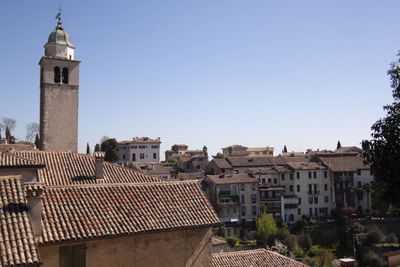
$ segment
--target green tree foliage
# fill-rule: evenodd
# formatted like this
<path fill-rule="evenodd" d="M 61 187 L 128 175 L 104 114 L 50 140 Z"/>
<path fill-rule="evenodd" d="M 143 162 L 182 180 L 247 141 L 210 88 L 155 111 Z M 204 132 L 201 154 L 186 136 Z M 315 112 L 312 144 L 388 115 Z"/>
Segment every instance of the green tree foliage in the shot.
<path fill-rule="evenodd" d="M 306 251 L 310 251 L 311 248 L 313 244 L 311 236 L 309 232 L 307 231 L 301 235 L 300 242 L 301 247 Z"/>
<path fill-rule="evenodd" d="M 386 237 L 386 242 L 391 243 L 397 243 L 399 242 L 398 238 L 394 232 L 389 233 Z"/>
<path fill-rule="evenodd" d="M 374 225 L 369 229 L 368 230 L 368 234 L 369 234 L 367 238 L 367 242 L 371 244 L 371 243 L 378 244 L 376 243 L 381 243 L 385 241 L 385 237 L 384 235 L 378 226 Z"/>
<path fill-rule="evenodd" d="M 339 140 L 337 143 L 337 149 L 340 149 L 342 146 Z"/>
<path fill-rule="evenodd" d="M 36 134 L 34 143 L 35 143 L 36 148 L 38 148 L 39 150 L 40 146 L 40 141 L 39 136 L 40 135 Z"/>
<path fill-rule="evenodd" d="M 400 67 L 400 54 L 399 52 L 397 61 L 393 62 L 387 73 L 391 79 L 392 95 L 395 101 L 391 104 L 383 107 L 386 112 L 386 116 L 377 121 L 371 128 L 371 140 L 364 140 L 362 144 L 365 161 L 370 164 L 374 173 L 375 181 L 373 185 L 375 190 L 382 192 L 382 197 L 386 202 L 400 205 L 400 141 Z"/>
<path fill-rule="evenodd" d="M 267 214 L 265 210 L 263 211 L 262 211 L 261 215 L 256 218 L 256 227 L 257 231 L 256 232 L 256 236 L 257 244 L 259 245 L 266 246 L 270 235 L 274 234 L 277 230 L 276 222 L 271 214 Z"/>
<path fill-rule="evenodd" d="M 100 145 L 98 144 L 96 144 L 94 150 L 96 152 L 100 151 L 101 149 L 100 150 Z"/>
<path fill-rule="evenodd" d="M 117 162 L 115 161 L 119 160 L 119 146 L 115 138 L 111 138 L 111 139 L 104 140 L 101 144 L 101 151 L 105 152 L 105 160 L 111 162 Z"/>
<path fill-rule="evenodd" d="M 232 248 L 238 243 L 239 239 L 235 237 L 231 236 L 229 236 L 226 240 L 228 245 Z"/>
<path fill-rule="evenodd" d="M 222 153 L 218 153 L 214 156 L 211 156 L 215 159 L 224 159 L 225 157 Z"/>
<path fill-rule="evenodd" d="M 86 154 L 88 154 L 89 156 L 90 152 L 90 147 L 88 142 L 87 144 L 86 150 Z"/>
<path fill-rule="evenodd" d="M 15 137 L 11 135 L 10 128 L 9 130 L 8 126 L 6 126 L 5 135 L 6 139 L 9 144 L 15 144 Z"/>
<path fill-rule="evenodd" d="M 287 153 L 288 151 L 286 145 L 284 145 L 284 147 L 282 151 L 283 153 Z"/>
<path fill-rule="evenodd" d="M 169 158 L 168 161 L 164 162 L 163 165 L 163 166 L 168 167 L 170 167 L 177 166 L 178 162 L 179 161 L 175 158 Z"/>
<path fill-rule="evenodd" d="M 317 258 L 318 266 L 321 267 L 328 266 L 332 266 L 331 262 L 335 259 L 335 255 L 327 249 L 325 248 L 318 248 L 314 253 Z"/>
<path fill-rule="evenodd" d="M 208 148 L 205 146 L 203 146 L 203 149 L 202 149 L 205 156 L 208 157 Z"/>
<path fill-rule="evenodd" d="M 384 265 L 382 258 L 379 255 L 372 251 L 368 250 L 364 250 L 361 257 L 361 266 L 368 266 L 379 267 Z"/>

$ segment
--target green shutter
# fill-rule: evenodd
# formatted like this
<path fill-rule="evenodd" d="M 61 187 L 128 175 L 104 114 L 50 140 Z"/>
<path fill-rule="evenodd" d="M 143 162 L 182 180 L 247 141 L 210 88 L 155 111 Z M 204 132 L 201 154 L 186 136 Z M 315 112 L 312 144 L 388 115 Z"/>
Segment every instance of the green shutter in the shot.
<path fill-rule="evenodd" d="M 85 244 L 81 244 L 83 245 L 79 245 L 73 246 L 72 250 L 73 266 L 74 267 L 85 267 L 86 265 L 86 248 Z"/>
<path fill-rule="evenodd" d="M 72 247 L 70 246 L 63 246 L 59 248 L 59 266 L 62 267 L 68 267 L 72 266 L 72 256 L 71 258 L 72 252 Z"/>

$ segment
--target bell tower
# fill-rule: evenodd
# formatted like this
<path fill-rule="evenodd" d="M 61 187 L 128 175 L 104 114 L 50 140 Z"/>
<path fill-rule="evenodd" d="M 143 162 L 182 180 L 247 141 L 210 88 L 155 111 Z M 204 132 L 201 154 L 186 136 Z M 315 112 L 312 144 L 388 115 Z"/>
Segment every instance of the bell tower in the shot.
<path fill-rule="evenodd" d="M 60 13 L 57 16 L 58 21 L 55 30 L 51 32 L 48 38 L 48 42 L 44 46 L 45 50 L 45 54 L 39 62 L 40 69 L 40 150 L 64 150 L 77 151 L 78 141 L 78 104 L 79 82 L 79 67 L 80 61 L 74 59 L 74 52 L 75 48 L 71 43 L 69 34 L 65 32 L 62 25 Z"/>

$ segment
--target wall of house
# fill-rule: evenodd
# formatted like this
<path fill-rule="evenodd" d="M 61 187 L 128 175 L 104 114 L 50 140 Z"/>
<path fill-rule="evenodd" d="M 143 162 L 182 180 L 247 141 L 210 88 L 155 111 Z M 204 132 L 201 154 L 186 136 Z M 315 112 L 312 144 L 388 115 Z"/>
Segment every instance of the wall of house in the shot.
<path fill-rule="evenodd" d="M 360 200 L 357 195 L 356 193 L 355 196 L 356 199 L 355 202 L 355 207 L 357 210 L 361 209 L 363 214 L 364 214 L 371 210 L 371 195 L 370 191 L 369 193 L 364 190 L 362 191 L 364 191 Z M 359 170 L 361 171 L 355 173 L 354 176 L 354 187 L 356 188 L 360 186 L 360 184 L 362 188 L 365 184 L 372 182 L 374 178 L 369 169 L 365 170 Z"/>
<path fill-rule="evenodd" d="M 391 267 L 400 266 L 400 254 L 396 254 L 398 255 L 395 255 L 388 257 L 388 266 Z"/>
<path fill-rule="evenodd" d="M 131 144 L 121 145 L 120 148 L 120 160 L 123 161 L 133 162 L 133 158 L 132 154 L 135 154 L 135 162 L 159 162 L 160 160 L 159 152 L 160 150 L 160 144 L 158 143 L 129 143 Z M 144 157 L 142 160 L 140 157 L 142 153 Z M 156 158 L 152 157 L 155 152 L 156 154 Z"/>
<path fill-rule="evenodd" d="M 37 169 L 35 168 L 10 168 L 8 169 L 0 169 L 0 176 L 10 176 L 21 175 L 22 177 L 22 182 L 36 182 L 37 180 Z"/>
<path fill-rule="evenodd" d="M 209 228 L 197 229 L 156 233 L 125 237 L 113 238 L 75 243 L 69 243 L 65 245 L 86 244 L 86 267 L 133 266 L 177 266 L 211 266 L 211 252 L 212 248 L 210 227 Z M 59 266 L 59 245 L 53 246 L 43 246 L 39 247 L 39 251 L 42 262 L 42 267 L 55 267 Z"/>

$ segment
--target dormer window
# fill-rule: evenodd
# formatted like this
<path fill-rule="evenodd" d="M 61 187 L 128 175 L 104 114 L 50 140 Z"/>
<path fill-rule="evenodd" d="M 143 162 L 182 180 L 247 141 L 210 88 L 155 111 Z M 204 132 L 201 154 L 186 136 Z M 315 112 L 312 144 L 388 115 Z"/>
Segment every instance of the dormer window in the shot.
<path fill-rule="evenodd" d="M 69 81 L 67 80 L 69 79 L 68 76 L 68 68 L 63 68 L 62 75 L 62 83 L 64 84 L 68 84 Z"/>
<path fill-rule="evenodd" d="M 54 70 L 54 83 L 60 83 L 60 69 L 59 67 L 55 67 Z"/>

